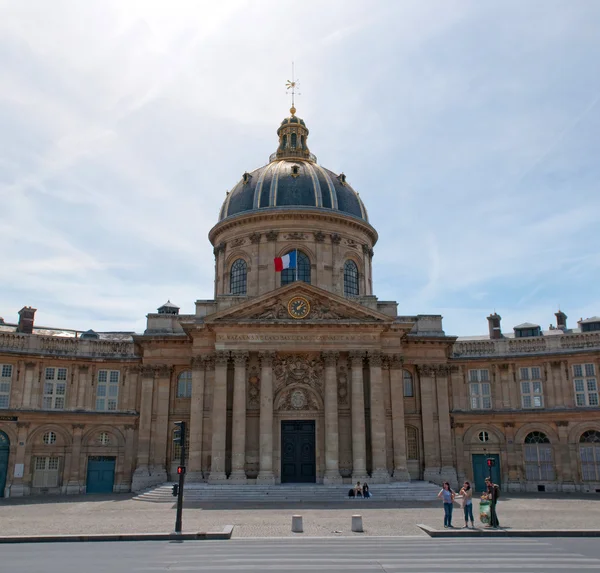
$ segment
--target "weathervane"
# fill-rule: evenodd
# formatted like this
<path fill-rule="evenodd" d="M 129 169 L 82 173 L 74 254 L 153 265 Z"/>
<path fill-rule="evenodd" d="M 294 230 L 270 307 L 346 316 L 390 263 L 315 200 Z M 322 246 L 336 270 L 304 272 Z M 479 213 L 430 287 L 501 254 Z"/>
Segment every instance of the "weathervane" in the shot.
<path fill-rule="evenodd" d="M 295 99 L 295 95 L 301 95 L 301 93 L 295 91 L 299 86 L 298 80 L 294 79 L 294 62 L 292 62 L 292 80 L 287 80 L 286 85 L 286 92 L 290 92 L 291 89 L 292 105 L 290 111 L 292 116 L 295 115 L 296 109 L 294 105 Z"/>

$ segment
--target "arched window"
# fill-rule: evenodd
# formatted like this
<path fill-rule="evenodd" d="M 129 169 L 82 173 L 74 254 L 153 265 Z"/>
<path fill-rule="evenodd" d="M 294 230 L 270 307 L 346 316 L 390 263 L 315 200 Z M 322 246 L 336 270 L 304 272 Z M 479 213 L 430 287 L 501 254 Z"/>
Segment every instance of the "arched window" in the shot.
<path fill-rule="evenodd" d="M 245 295 L 247 291 L 247 262 L 243 259 L 236 259 L 231 267 L 230 276 L 230 293 L 233 295 Z"/>
<path fill-rule="evenodd" d="M 407 370 L 403 370 L 403 389 L 404 397 L 413 397 L 414 395 L 413 378 L 411 373 Z"/>
<path fill-rule="evenodd" d="M 407 460 L 419 460 L 418 437 L 417 429 L 411 426 L 406 426 L 406 448 Z"/>
<path fill-rule="evenodd" d="M 535 431 L 527 435 L 524 441 L 524 455 L 526 479 L 529 481 L 553 481 L 555 478 L 553 464 L 553 454 L 549 439 L 544 433 Z"/>
<path fill-rule="evenodd" d="M 291 136 L 291 148 L 294 149 L 296 148 L 297 142 L 297 135 L 296 133 L 292 133 Z"/>
<path fill-rule="evenodd" d="M 582 434 L 580 438 L 579 453 L 581 465 L 582 481 L 600 481 L 600 432 L 593 430 L 588 430 Z"/>
<path fill-rule="evenodd" d="M 177 398 L 190 398 L 192 391 L 192 375 L 191 371 L 184 371 L 179 374 L 178 378 L 177 389 Z"/>
<path fill-rule="evenodd" d="M 344 265 L 344 295 L 348 297 L 351 296 L 358 296 L 359 294 L 358 268 L 355 262 L 351 260 L 347 260 Z"/>
<path fill-rule="evenodd" d="M 285 149 L 287 144 L 287 135 L 284 134 L 282 138 L 282 144 L 281 149 Z"/>
<path fill-rule="evenodd" d="M 307 255 L 300 251 L 297 251 L 297 279 L 296 276 L 296 269 L 284 269 L 281 273 L 281 286 L 289 284 L 296 281 L 296 280 L 305 282 L 309 284 L 311 283 L 311 265 L 310 260 Z"/>

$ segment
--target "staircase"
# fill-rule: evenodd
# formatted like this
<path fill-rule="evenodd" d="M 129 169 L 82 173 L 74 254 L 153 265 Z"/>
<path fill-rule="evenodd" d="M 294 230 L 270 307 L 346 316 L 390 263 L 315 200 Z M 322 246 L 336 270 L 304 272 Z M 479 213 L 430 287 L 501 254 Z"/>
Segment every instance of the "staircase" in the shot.
<path fill-rule="evenodd" d="M 343 502 L 348 499 L 348 491 L 352 486 L 351 484 L 333 485 L 307 484 L 257 485 L 252 484 L 242 485 L 211 485 L 204 483 L 190 483 L 185 485 L 185 502 L 245 503 L 286 502 Z M 372 498 L 365 502 L 374 501 L 435 501 L 440 488 L 437 484 L 421 481 L 389 483 L 385 484 L 373 484 L 371 488 Z M 173 482 L 160 485 L 140 493 L 133 498 L 134 500 L 164 503 L 172 503 L 176 500 L 172 495 Z"/>

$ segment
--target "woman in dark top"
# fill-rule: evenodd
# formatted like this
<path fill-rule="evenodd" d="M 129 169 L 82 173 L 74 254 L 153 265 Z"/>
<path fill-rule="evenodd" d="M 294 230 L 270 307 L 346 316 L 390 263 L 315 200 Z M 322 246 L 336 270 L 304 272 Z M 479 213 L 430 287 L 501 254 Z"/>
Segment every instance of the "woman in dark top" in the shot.
<path fill-rule="evenodd" d="M 369 487 L 367 483 L 364 483 L 362 489 L 363 493 L 363 496 L 366 500 L 366 498 L 370 498 L 371 496 L 369 489 Z"/>

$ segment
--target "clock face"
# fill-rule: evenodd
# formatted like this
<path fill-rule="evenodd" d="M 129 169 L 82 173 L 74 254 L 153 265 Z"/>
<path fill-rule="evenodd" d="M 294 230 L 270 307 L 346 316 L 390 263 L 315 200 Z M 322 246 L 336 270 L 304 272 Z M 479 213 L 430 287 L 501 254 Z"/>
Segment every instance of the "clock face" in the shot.
<path fill-rule="evenodd" d="M 288 311 L 290 315 L 294 318 L 299 319 L 305 318 L 309 314 L 310 310 L 310 305 L 308 300 L 302 297 L 294 297 L 289 301 L 288 306 Z"/>

